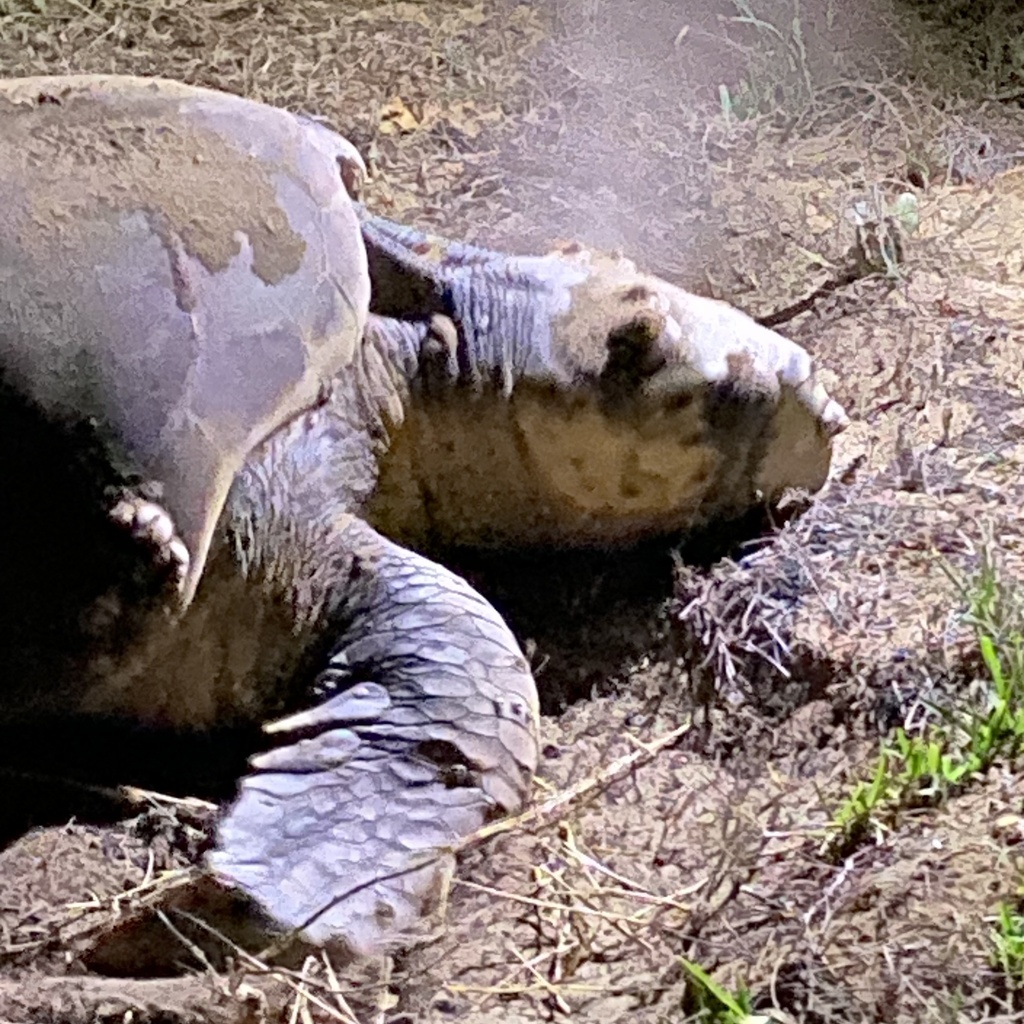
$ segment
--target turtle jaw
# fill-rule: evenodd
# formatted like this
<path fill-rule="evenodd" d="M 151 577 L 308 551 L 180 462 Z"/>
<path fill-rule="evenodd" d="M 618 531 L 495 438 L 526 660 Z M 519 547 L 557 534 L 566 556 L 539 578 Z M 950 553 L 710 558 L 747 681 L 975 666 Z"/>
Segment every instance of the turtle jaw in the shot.
<path fill-rule="evenodd" d="M 719 520 L 733 519 L 758 506 L 775 503 L 789 487 L 818 491 L 827 480 L 831 457 L 831 436 L 794 389 L 784 385 L 774 394 L 738 399 L 725 388 L 706 385 L 673 394 L 668 401 L 643 401 L 609 412 L 599 399 L 560 408 L 557 403 L 516 399 L 515 423 L 521 452 L 536 495 L 531 502 L 531 531 L 560 546 L 606 548 L 626 547 L 643 539 L 692 532 Z"/>
<path fill-rule="evenodd" d="M 522 390 L 513 398 L 520 445 L 547 506 L 561 510 L 566 536 L 578 544 L 628 543 L 641 537 L 689 531 L 779 500 L 789 488 L 818 492 L 829 477 L 833 438 L 849 424 L 846 414 L 818 381 L 812 359 L 803 348 L 724 303 L 696 296 L 654 277 L 639 275 L 621 284 L 625 317 L 607 333 L 607 361 L 597 378 L 553 398 Z"/>
<path fill-rule="evenodd" d="M 646 358 L 658 367 L 639 384 L 637 401 L 665 411 L 696 406 L 700 411 L 683 418 L 681 435 L 697 437 L 717 454 L 716 491 L 732 488 L 734 499 L 774 503 L 788 488 L 802 488 L 814 493 L 826 483 L 830 469 L 833 439 L 849 425 L 847 414 L 821 384 L 812 357 L 800 345 L 761 325 L 741 311 L 725 303 L 692 294 L 657 278 L 643 275 L 640 284 L 660 313 L 659 329 Z M 746 481 L 736 473 L 739 466 L 747 475 Z"/>
<path fill-rule="evenodd" d="M 738 402 L 763 396 L 776 396 L 787 389 L 803 404 L 831 439 L 850 423 L 845 412 L 818 381 L 812 356 L 798 344 L 759 323 L 742 311 L 722 301 L 695 295 L 653 276 L 641 275 L 632 291 L 644 290 L 661 318 L 660 329 L 653 343 L 658 365 L 643 386 L 645 395 L 670 399 L 673 393 L 684 393 L 706 384 L 733 395 Z"/>

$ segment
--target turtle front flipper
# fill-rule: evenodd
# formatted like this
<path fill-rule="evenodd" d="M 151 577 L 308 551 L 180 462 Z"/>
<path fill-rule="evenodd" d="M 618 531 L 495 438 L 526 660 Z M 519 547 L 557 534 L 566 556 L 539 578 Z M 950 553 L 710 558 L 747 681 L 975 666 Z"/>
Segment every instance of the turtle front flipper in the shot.
<path fill-rule="evenodd" d="M 353 952 L 366 955 L 382 952 L 410 937 L 426 915 L 443 904 L 454 865 L 453 844 L 496 817 L 518 811 L 526 801 L 537 756 L 537 700 L 534 679 L 514 637 L 495 609 L 459 577 L 433 562 L 387 541 L 361 520 L 349 516 L 339 530 L 330 576 L 339 581 L 326 615 L 345 631 L 312 689 L 321 701 L 266 728 L 284 743 L 252 759 L 252 771 L 222 823 L 209 864 L 215 874 L 257 901 L 278 923 L 316 944 L 341 942 Z"/>

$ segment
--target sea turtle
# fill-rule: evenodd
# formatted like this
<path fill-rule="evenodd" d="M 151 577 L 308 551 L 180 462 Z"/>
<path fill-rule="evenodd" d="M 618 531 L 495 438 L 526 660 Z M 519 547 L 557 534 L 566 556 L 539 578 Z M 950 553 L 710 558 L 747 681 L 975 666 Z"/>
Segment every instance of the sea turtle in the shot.
<path fill-rule="evenodd" d="M 254 293 L 275 297 L 282 315 L 302 321 L 351 274 L 354 314 L 347 320 L 328 302 L 347 332 L 359 322 L 359 258 L 333 271 L 324 253 L 351 250 L 350 225 L 336 192 L 324 187 L 334 223 L 292 204 L 276 174 L 282 157 L 238 105 L 256 180 L 275 179 L 279 192 L 256 190 L 228 174 L 218 190 L 124 180 L 110 219 L 99 186 L 107 165 L 93 149 L 70 145 L 62 169 L 83 196 L 63 254 L 70 277 L 47 276 L 48 333 L 0 334 L 0 468 L 8 474 L 0 525 L 10 558 L 30 566 L 56 533 L 62 555 L 58 575 L 16 574 L 23 611 L 17 632 L 0 619 L 1 656 L 25 677 L 3 679 L 2 715 L 27 718 L 51 708 L 199 731 L 223 722 L 267 722 L 267 742 L 222 820 L 207 867 L 214 878 L 253 899 L 274 921 L 314 942 L 340 941 L 359 954 L 382 950 L 401 940 L 442 894 L 453 865 L 451 845 L 489 820 L 525 805 L 537 756 L 537 694 L 528 662 L 500 614 L 462 578 L 415 550 L 415 546 L 613 546 L 680 531 L 775 500 L 787 486 L 821 487 L 844 414 L 817 383 L 805 351 L 724 304 L 698 298 L 638 270 L 631 261 L 571 247 L 538 257 L 506 255 L 429 236 L 358 209 L 371 287 L 370 310 L 357 343 L 336 353 L 331 386 L 310 406 L 254 445 L 232 481 L 191 606 L 171 622 L 158 599 L 97 616 L 95 605 L 135 570 L 131 552 L 97 563 L 93 551 L 114 552 L 123 537 L 89 484 L 90 472 L 108 473 L 106 448 L 82 462 L 80 423 L 55 414 L 32 389 L 43 343 L 78 338 L 105 388 L 98 426 L 117 425 L 127 448 L 149 422 L 145 390 L 131 377 L 123 396 L 108 362 L 106 324 L 122 345 L 147 351 L 152 331 L 179 308 L 180 279 L 140 260 L 148 245 L 174 267 L 187 236 L 143 231 L 141 224 L 193 224 L 201 241 L 227 214 L 256 231 L 269 215 L 280 216 L 264 243 L 295 235 L 325 267 L 304 297 L 288 278 L 257 282 L 256 246 L 229 249 L 250 272 L 227 318 L 237 378 L 213 380 L 224 409 L 252 407 L 246 388 L 262 388 L 263 359 L 245 362 L 250 333 L 261 329 Z M 50 124 L 57 137 L 151 134 L 170 116 L 166 105 L 128 99 L 138 84 L 65 80 L 8 85 L 4 118 L 46 116 L 51 95 L 63 119 Z M 38 265 L 20 259 L 39 245 L 33 227 L 0 213 L 0 247 L 17 257 L 0 294 L 18 317 Z M 226 462 L 195 462 L 179 435 L 168 467 L 155 470 L 171 520 L 179 488 L 198 493 Z M 194 127 L 220 108 L 207 96 L 160 84 L 150 96 L 180 97 L 187 114 L 176 144 L 198 156 L 209 143 Z M 46 630 L 55 602 L 62 608 L 44 655 L 18 659 L 16 649 Z M 39 515 L 39 479 L 64 496 L 56 514 Z M 129 249 L 115 288 L 104 270 L 122 245 Z M 217 130 L 234 139 L 229 104 Z M 233 457 L 245 444 L 232 435 L 222 441 Z M 124 303 L 104 322 L 108 294 Z M 36 204 L 34 217 L 48 224 L 54 213 Z M 134 456 L 152 470 L 151 447 Z M 21 208 L 36 194 L 25 180 Z"/>

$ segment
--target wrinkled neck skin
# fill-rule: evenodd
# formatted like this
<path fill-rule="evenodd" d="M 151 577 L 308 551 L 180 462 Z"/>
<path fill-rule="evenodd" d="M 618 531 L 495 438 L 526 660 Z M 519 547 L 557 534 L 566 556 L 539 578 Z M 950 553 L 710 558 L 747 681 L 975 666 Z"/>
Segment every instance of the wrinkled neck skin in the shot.
<path fill-rule="evenodd" d="M 303 622 L 317 619 L 327 595 L 328 564 L 323 559 L 324 544 L 344 516 L 360 515 L 377 486 L 380 463 L 405 419 L 410 383 L 417 376 L 429 324 L 422 322 L 379 321 L 371 316 L 356 360 L 335 377 L 322 403 L 275 432 L 251 455 L 235 482 L 228 500 L 228 534 L 234 558 L 247 577 L 257 573 L 284 591 L 294 591 L 292 603 Z"/>
<path fill-rule="evenodd" d="M 247 572 L 259 570 L 288 587 L 292 575 L 307 580 L 318 572 L 302 552 L 316 552 L 322 545 L 313 534 L 331 529 L 328 520 L 341 510 L 363 516 L 382 533 L 412 547 L 502 543 L 532 537 L 539 544 L 564 536 L 564 507 L 544 513 L 509 532 L 506 511 L 493 506 L 507 487 L 533 503 L 541 502 L 520 449 L 522 430 L 516 419 L 527 405 L 549 403 L 559 391 L 578 399 L 588 391 L 579 381 L 600 372 L 605 347 L 581 337 L 576 345 L 561 343 L 557 360 L 551 356 L 555 329 L 573 310 L 573 289 L 588 279 L 587 265 L 556 257 L 511 256 L 428 235 L 359 211 L 372 281 L 371 312 L 358 358 L 334 379 L 331 399 L 273 436 L 258 457 L 251 459 L 233 493 L 231 528 L 238 559 Z M 298 550 L 283 550 L 279 530 L 261 531 L 260 524 L 274 522 L 282 509 L 292 509 Z M 319 603 L 308 596 L 303 602 L 315 617 Z M 516 410 L 507 399 L 526 387 Z M 449 478 L 467 473 L 465 487 Z M 483 487 L 474 477 L 490 474 Z M 540 519 L 555 518 L 546 530 Z"/>
<path fill-rule="evenodd" d="M 383 317 L 411 319 L 442 313 L 456 325 L 459 336 L 459 374 L 467 382 L 489 378 L 508 396 L 517 381 L 525 377 L 568 386 L 577 368 L 570 363 L 561 369 L 551 357 L 553 325 L 570 311 L 573 289 L 589 276 L 585 267 L 554 256 L 513 256 L 445 239 L 374 216 L 359 207 L 361 226 L 368 256 L 372 286 L 371 311 Z"/>

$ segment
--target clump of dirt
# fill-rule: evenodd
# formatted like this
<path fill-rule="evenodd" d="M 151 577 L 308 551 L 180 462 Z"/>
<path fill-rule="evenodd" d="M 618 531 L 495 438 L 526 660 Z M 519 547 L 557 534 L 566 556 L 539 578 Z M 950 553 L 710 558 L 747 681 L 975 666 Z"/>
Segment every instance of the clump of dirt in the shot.
<path fill-rule="evenodd" d="M 830 386 L 855 421 L 837 445 L 833 481 L 805 513 L 727 561 L 710 545 L 673 570 L 668 551 L 580 563 L 564 573 L 540 562 L 518 566 L 524 586 L 500 580 L 486 563 L 465 566 L 531 644 L 547 704 L 538 814 L 464 855 L 441 935 L 388 961 L 348 967 L 324 952 L 273 970 L 238 946 L 213 972 L 169 916 L 163 959 L 196 973 L 160 978 L 102 976 L 94 952 L 112 929 L 197 860 L 217 811 L 209 805 L 91 789 L 70 802 L 99 821 L 98 802 L 120 823 L 55 823 L 30 796 L 36 828 L 0 851 L 0 1018 L 16 1020 L 519 1020 L 684 1020 L 698 1011 L 696 988 L 681 962 L 692 960 L 774 1019 L 810 1021 L 1014 1020 L 1014 995 L 991 963 L 991 914 L 1020 884 L 1022 783 L 1009 765 L 994 769 L 942 806 L 914 809 L 890 833 L 836 861 L 825 844 L 837 807 L 875 760 L 880 736 L 926 702 L 952 702 L 979 674 L 962 600 L 942 564 L 970 573 L 993 538 L 1009 578 L 1020 576 L 1024 393 L 1018 336 L 1024 317 L 1021 260 L 1013 229 L 1024 213 L 1023 132 L 1016 113 L 936 94 L 901 77 L 903 35 L 892 8 L 771 0 L 761 3 L 459 2 L 115 2 L 26 4 L 0 3 L 0 53 L 7 75 L 86 71 L 169 75 L 321 115 L 360 146 L 372 169 L 368 201 L 384 213 L 449 234 L 520 250 L 542 250 L 563 235 L 623 248 L 641 264 L 695 290 L 729 299 L 805 344 L 831 373 Z M 174 786 L 176 755 L 161 748 L 158 778 Z M 556 597 L 533 605 L 521 595 L 547 589 Z"/>

